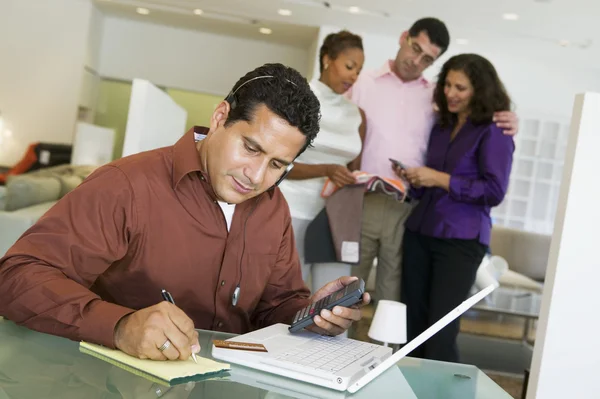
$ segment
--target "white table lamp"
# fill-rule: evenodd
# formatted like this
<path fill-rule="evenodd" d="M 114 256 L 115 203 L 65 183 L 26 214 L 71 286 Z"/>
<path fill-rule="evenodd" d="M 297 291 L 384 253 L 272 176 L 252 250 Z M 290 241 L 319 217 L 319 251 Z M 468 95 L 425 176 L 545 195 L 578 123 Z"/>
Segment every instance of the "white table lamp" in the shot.
<path fill-rule="evenodd" d="M 474 285 L 479 291 L 492 284 L 498 286 L 500 277 L 510 269 L 506 260 L 499 256 L 495 255 L 493 256 L 485 256 L 480 265 L 477 271 Z"/>
<path fill-rule="evenodd" d="M 389 344 L 402 344 L 407 342 L 406 323 L 406 305 L 397 301 L 385 300 L 379 300 L 368 334 L 371 339 L 381 342 L 386 346 Z"/>

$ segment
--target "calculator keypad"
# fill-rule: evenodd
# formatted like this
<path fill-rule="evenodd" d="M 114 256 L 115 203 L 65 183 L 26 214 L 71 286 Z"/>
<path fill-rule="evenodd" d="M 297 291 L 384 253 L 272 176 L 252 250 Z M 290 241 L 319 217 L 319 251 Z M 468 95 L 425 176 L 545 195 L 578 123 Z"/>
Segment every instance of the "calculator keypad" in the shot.
<path fill-rule="evenodd" d="M 302 309 L 297 312 L 292 323 L 293 324 L 303 321 L 308 318 L 312 319 L 315 316 L 320 314 L 321 310 L 329 307 L 331 303 L 335 302 L 339 300 L 345 296 L 348 292 L 352 292 L 360 286 L 359 280 L 344 289 L 332 294 L 313 303 Z"/>

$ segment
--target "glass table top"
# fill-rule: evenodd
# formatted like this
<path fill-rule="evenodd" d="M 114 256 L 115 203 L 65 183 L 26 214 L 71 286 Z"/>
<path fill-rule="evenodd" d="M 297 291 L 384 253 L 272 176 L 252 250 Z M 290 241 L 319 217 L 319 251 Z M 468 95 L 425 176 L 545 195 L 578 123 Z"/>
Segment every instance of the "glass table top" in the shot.
<path fill-rule="evenodd" d="M 500 286 L 480 302 L 471 309 L 474 310 L 480 310 L 529 318 L 537 318 L 540 312 L 542 297 L 541 293 L 521 288 L 505 287 Z"/>
<path fill-rule="evenodd" d="M 62 399 L 79 398 L 91 399 L 142 398 L 239 398 L 247 399 L 274 398 L 409 398 L 442 398 L 446 399 L 493 398 L 512 398 L 482 372 L 473 366 L 409 358 L 405 358 L 368 385 L 353 395 L 316 386 L 231 364 L 231 371 L 215 379 L 195 382 L 170 387 L 157 384 L 91 356 L 79 352 L 78 343 L 62 338 L 40 333 L 21 327 L 0 318 L 0 399 L 33 398 L 58 398 Z M 211 358 L 212 339 L 227 339 L 234 335 L 200 330 L 201 356 Z"/>

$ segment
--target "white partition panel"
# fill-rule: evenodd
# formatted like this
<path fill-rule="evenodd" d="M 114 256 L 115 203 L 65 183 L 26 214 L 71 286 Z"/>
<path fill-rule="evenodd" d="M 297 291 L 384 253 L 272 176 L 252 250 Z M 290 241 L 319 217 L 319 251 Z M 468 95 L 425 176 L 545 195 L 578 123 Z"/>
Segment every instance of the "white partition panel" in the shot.
<path fill-rule="evenodd" d="M 141 152 L 172 145 L 184 134 L 187 117 L 187 112 L 180 106 L 165 92 L 146 80 L 134 79 L 132 87 L 129 110 L 122 155 L 123 157 Z"/>
<path fill-rule="evenodd" d="M 115 133 L 114 129 L 107 128 L 87 123 L 79 122 L 76 126 L 71 162 L 72 165 L 102 165 L 111 161 L 112 157 L 115 137 Z"/>
<path fill-rule="evenodd" d="M 527 394 L 527 398 L 551 399 L 575 398 L 579 399 L 600 397 L 598 386 L 598 376 L 600 372 L 600 298 L 598 294 L 600 281 L 600 214 L 600 186 L 598 182 L 598 166 L 600 143 L 600 94 L 585 93 L 576 97 L 566 153 L 545 283 L 544 292 Z"/>

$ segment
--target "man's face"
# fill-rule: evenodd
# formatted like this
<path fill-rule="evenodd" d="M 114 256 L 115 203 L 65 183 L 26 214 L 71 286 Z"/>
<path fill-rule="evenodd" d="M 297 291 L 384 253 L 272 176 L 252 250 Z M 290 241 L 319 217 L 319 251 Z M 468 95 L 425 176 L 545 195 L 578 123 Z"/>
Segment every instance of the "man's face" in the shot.
<path fill-rule="evenodd" d="M 400 49 L 397 54 L 394 64 L 395 73 L 404 81 L 409 81 L 414 80 L 420 77 L 425 69 L 427 69 L 437 58 L 441 53 L 441 48 L 431 42 L 428 35 L 425 31 L 421 31 L 416 37 L 410 37 L 408 32 L 404 32 L 400 39 Z"/>
<path fill-rule="evenodd" d="M 226 127 L 224 125 L 230 108 L 228 102 L 222 102 L 212 114 L 210 133 L 201 145 L 206 145 L 206 165 L 213 189 L 218 199 L 228 203 L 237 204 L 259 195 L 271 187 L 282 175 L 306 143 L 306 137 L 298 128 L 290 126 L 286 121 L 275 114 L 264 105 L 260 105 L 255 109 L 253 118 L 251 122 L 239 121 Z"/>

